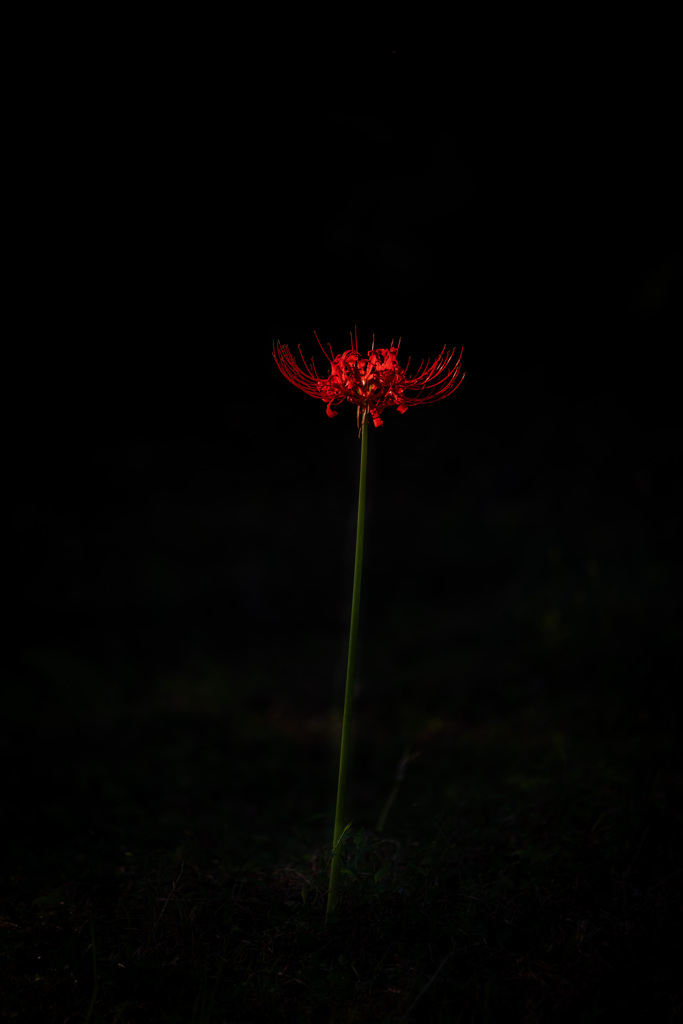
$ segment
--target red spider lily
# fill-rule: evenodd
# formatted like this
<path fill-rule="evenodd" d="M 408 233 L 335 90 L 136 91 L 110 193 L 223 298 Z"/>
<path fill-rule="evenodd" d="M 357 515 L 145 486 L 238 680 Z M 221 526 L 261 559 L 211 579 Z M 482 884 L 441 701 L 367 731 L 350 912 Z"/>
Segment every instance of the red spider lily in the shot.
<path fill-rule="evenodd" d="M 409 378 L 407 372 L 410 359 L 403 368 L 397 359 L 400 342 L 387 348 L 374 348 L 374 335 L 372 348 L 364 358 L 358 353 L 357 334 L 351 337 L 352 348 L 335 357 L 330 346 L 330 357 L 320 342 L 316 332 L 315 337 L 330 364 L 330 375 L 324 378 L 318 375 L 312 358 L 309 367 L 302 355 L 303 369 L 298 365 L 288 346 L 273 342 L 273 354 L 279 369 L 292 384 L 313 397 L 322 399 L 327 405 L 327 415 L 334 418 L 337 414 L 331 407 L 347 400 L 357 406 L 357 421 L 360 425 L 361 410 L 364 419 L 369 412 L 376 428 L 382 425 L 381 413 L 389 406 L 396 406 L 399 413 L 404 413 L 411 406 L 431 403 L 447 397 L 455 391 L 466 375 L 458 379 L 462 354 L 454 361 L 455 350 L 446 351 L 445 347 L 434 361 L 421 364 L 416 375 Z"/>

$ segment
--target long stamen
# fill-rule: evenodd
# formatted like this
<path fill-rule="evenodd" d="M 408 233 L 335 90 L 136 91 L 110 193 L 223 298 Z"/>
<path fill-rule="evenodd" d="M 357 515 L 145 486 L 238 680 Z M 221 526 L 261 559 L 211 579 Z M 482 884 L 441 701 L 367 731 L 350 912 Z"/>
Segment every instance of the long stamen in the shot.
<path fill-rule="evenodd" d="M 392 405 L 402 414 L 410 407 L 435 402 L 453 393 L 461 384 L 466 374 L 460 375 L 463 350 L 458 354 L 455 349 L 447 350 L 445 345 L 435 359 L 421 361 L 415 373 L 409 377 L 408 372 L 411 361 L 409 356 L 404 367 L 399 364 L 398 355 L 402 338 L 396 343 L 392 340 L 389 348 L 376 348 L 376 335 L 372 335 L 372 346 L 365 357 L 361 357 L 358 349 L 357 325 L 350 335 L 350 348 L 336 357 L 330 344 L 328 354 L 314 330 L 314 336 L 330 365 L 329 376 L 321 377 L 317 372 L 313 357 L 308 363 L 299 348 L 300 361 L 294 357 L 288 347 L 277 342 L 273 342 L 273 354 L 280 370 L 290 382 L 311 396 L 322 400 L 327 404 L 327 416 L 337 416 L 332 407 L 346 401 L 357 405 L 357 426 L 361 427 L 361 410 L 365 419 L 370 412 L 375 426 L 382 426 L 380 414 Z"/>
<path fill-rule="evenodd" d="M 319 339 L 316 331 L 313 332 L 319 345 L 329 362 L 332 363 L 333 359 L 333 350 L 330 344 L 330 351 L 332 358 L 329 356 L 327 354 Z"/>

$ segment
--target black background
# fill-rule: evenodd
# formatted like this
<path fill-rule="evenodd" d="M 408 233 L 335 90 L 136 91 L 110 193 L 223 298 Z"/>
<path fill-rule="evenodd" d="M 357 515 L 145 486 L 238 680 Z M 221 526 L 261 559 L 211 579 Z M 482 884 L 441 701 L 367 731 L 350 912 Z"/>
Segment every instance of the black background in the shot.
<path fill-rule="evenodd" d="M 654 74 L 634 50 L 603 41 L 561 47 L 551 35 L 538 51 L 509 50 L 505 60 L 464 37 L 436 49 L 387 39 L 340 53 L 323 44 L 312 52 L 245 50 L 197 26 L 186 38 L 178 25 L 171 33 L 93 29 L 86 44 L 50 50 L 52 71 L 30 95 L 33 114 L 17 159 L 20 181 L 15 267 L 18 316 L 8 343 L 6 461 L 9 490 L 10 691 L 51 715 L 50 677 L 88 678 L 97 665 L 102 686 L 145 687 L 157 674 L 217 660 L 256 676 L 258 699 L 329 706 L 340 701 L 351 576 L 359 448 L 353 408 L 335 418 L 280 376 L 271 354 L 274 339 L 315 355 L 314 331 L 338 353 L 357 324 L 360 348 L 402 337 L 401 353 L 417 361 L 462 346 L 466 379 L 454 397 L 400 416 L 389 409 L 382 430 L 371 430 L 361 661 L 380 703 L 390 695 L 394 672 L 456 672 L 460 687 L 495 686 L 518 673 L 548 685 L 562 673 L 590 688 L 628 668 L 630 685 L 666 699 L 675 630 L 673 573 L 680 443 L 675 381 L 680 335 L 679 173 L 670 75 L 664 58 Z"/>
<path fill-rule="evenodd" d="M 489 1005 L 489 976 L 498 971 L 501 1000 L 529 1019 L 559 998 L 673 1009 L 675 889 L 680 874 L 679 367 L 681 333 L 680 113 L 667 27 L 499 18 L 484 30 L 435 24 L 424 45 L 393 23 L 382 37 L 353 24 L 361 43 L 337 46 L 338 29 L 284 23 L 247 26 L 241 13 L 193 22 L 182 9 L 148 24 L 103 13 L 41 15 L 10 47 L 19 70 L 8 88 L 6 320 L 3 350 L 5 611 L 0 758 L 7 792 L 3 807 L 8 973 L 17 982 L 17 1005 L 65 1006 L 73 1016 L 101 968 L 100 1011 L 139 997 L 155 1011 L 200 1013 L 197 994 L 221 957 L 235 971 L 220 986 L 225 1007 L 244 989 L 245 1006 L 261 1015 L 261 981 L 280 903 L 279 872 L 316 878 L 318 902 L 287 931 L 276 924 L 282 959 L 271 963 L 278 1013 L 296 1002 L 287 969 L 305 935 L 326 972 L 343 962 L 321 939 L 325 852 L 331 838 L 354 554 L 359 448 L 354 407 L 332 418 L 279 372 L 271 354 L 276 339 L 324 365 L 314 335 L 340 353 L 357 326 L 360 348 L 399 339 L 411 366 L 455 347 L 467 375 L 455 395 L 369 427 L 368 495 L 352 750 L 347 804 L 356 829 L 373 829 L 408 750 L 417 753 L 384 838 L 419 856 L 433 848 L 433 903 L 398 875 L 381 930 L 345 896 L 358 929 L 345 934 L 357 991 L 412 977 L 414 1001 L 437 995 L 443 945 L 460 931 L 463 888 L 472 880 L 485 931 L 466 924 L 459 941 L 475 956 L 441 974 L 472 979 L 477 1019 Z M 188 919 L 164 940 L 157 877 L 189 886 Z M 428 952 L 394 960 L 393 933 Z M 248 932 L 231 929 L 243 882 Z M 216 890 L 209 901 L 184 879 L 194 876 Z M 373 954 L 356 970 L 356 946 Z"/>

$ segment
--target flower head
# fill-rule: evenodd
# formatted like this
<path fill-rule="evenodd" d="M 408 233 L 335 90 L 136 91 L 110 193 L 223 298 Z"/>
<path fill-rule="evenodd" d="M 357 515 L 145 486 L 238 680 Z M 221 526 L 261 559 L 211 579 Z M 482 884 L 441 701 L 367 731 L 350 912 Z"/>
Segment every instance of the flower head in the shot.
<path fill-rule="evenodd" d="M 387 349 L 373 347 L 364 357 L 358 352 L 357 335 L 351 337 L 351 348 L 334 357 L 331 347 L 329 357 L 315 333 L 316 340 L 331 365 L 328 377 L 319 377 L 312 358 L 308 365 L 302 355 L 303 368 L 297 363 L 288 346 L 273 342 L 273 354 L 279 369 L 292 384 L 313 397 L 321 399 L 327 404 L 327 416 L 334 417 L 338 414 L 331 408 L 345 400 L 357 406 L 357 423 L 369 413 L 376 427 L 382 425 L 381 413 L 389 406 L 396 406 L 399 413 L 405 413 L 410 406 L 432 403 L 453 393 L 465 377 L 459 377 L 462 352 L 454 362 L 455 351 L 443 349 L 435 359 L 421 364 L 415 376 L 407 377 L 409 358 L 404 368 L 398 361 L 399 342 Z"/>

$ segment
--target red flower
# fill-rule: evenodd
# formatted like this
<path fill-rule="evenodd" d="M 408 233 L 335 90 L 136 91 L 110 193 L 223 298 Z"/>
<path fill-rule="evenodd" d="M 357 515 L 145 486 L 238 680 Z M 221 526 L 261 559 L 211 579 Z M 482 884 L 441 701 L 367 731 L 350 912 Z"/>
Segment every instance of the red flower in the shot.
<path fill-rule="evenodd" d="M 373 335 L 373 347 L 364 358 L 358 353 L 357 336 L 351 338 L 352 348 L 335 357 L 330 346 L 330 359 L 315 333 L 318 343 L 330 363 L 329 377 L 319 377 L 312 358 L 309 366 L 302 357 L 303 369 L 298 365 L 288 346 L 273 342 L 273 354 L 279 369 L 292 384 L 313 397 L 322 399 L 327 405 L 327 415 L 332 418 L 338 414 L 331 407 L 347 400 L 357 406 L 357 422 L 369 412 L 376 427 L 382 425 L 381 413 L 389 406 L 396 406 L 399 413 L 404 413 L 411 406 L 431 403 L 451 395 L 464 379 L 465 373 L 458 379 L 462 353 L 453 363 L 455 351 L 443 349 L 434 361 L 421 364 L 415 377 L 407 377 L 408 361 L 404 369 L 398 362 L 399 345 L 375 349 Z"/>

